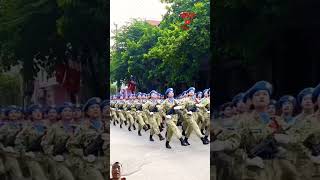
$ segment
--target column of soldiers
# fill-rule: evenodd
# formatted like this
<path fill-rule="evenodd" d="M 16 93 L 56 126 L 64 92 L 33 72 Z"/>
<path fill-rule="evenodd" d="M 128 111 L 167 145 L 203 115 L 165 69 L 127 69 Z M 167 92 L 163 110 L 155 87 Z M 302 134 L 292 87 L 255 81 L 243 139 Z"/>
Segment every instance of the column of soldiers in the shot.
<path fill-rule="evenodd" d="M 320 84 L 314 88 L 308 88 L 304 89 L 295 97 L 291 95 L 286 95 L 282 97 L 277 101 L 271 99 L 273 89 L 271 83 L 264 81 L 259 81 L 244 93 L 237 94 L 231 102 L 223 104 L 220 109 L 220 117 L 212 120 L 210 140 L 212 161 L 211 173 L 212 179 L 223 180 L 299 180 L 320 180 Z M 295 110 L 302 109 L 298 112 Z"/>
<path fill-rule="evenodd" d="M 129 132 L 136 130 L 139 137 L 143 131 L 150 134 L 149 139 L 150 141 L 154 141 L 154 136 L 158 136 L 160 141 L 166 140 L 165 147 L 171 149 L 170 141 L 174 135 L 179 140 L 182 146 L 186 146 L 190 145 L 188 140 L 194 131 L 204 145 L 209 144 L 210 110 L 210 93 L 209 89 L 205 89 L 202 93 L 201 91 L 195 94 L 195 88 L 191 86 L 188 90 L 183 92 L 178 98 L 174 99 L 174 92 L 173 88 L 168 88 L 163 96 L 159 93 L 153 90 L 148 94 L 142 93 L 133 94 L 127 97 L 122 94 L 116 96 L 112 96 L 110 104 L 111 107 L 110 112 L 112 124 L 115 126 L 119 125 L 120 128 L 125 128 L 126 125 Z M 161 134 L 165 132 L 165 137 Z"/>
<path fill-rule="evenodd" d="M 104 180 L 109 178 L 109 167 L 107 167 L 109 160 L 107 152 L 109 147 L 109 141 L 108 122 L 110 115 L 108 101 L 102 101 L 96 97 L 88 100 L 84 106 L 77 105 L 67 102 L 60 106 L 52 106 L 44 108 L 36 104 L 29 106 L 24 112 L 21 107 L 15 106 L 11 106 L 1 109 L 0 140 L 0 180 L 24 180 L 28 179 L 37 180 Z"/>

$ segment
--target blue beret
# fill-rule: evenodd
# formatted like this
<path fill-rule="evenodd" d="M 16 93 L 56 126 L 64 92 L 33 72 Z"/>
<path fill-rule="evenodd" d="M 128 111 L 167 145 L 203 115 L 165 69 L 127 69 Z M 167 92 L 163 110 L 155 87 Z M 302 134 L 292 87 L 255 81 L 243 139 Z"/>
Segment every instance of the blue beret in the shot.
<path fill-rule="evenodd" d="M 100 105 L 102 109 L 106 106 L 108 106 L 109 102 L 108 100 L 103 100 L 105 101 L 102 101 Z"/>
<path fill-rule="evenodd" d="M 241 93 L 237 94 L 232 100 L 232 102 L 235 106 L 238 102 L 243 101 L 243 98 L 245 94 L 244 93 Z"/>
<path fill-rule="evenodd" d="M 173 92 L 173 88 L 168 88 L 165 93 L 166 96 L 169 92 Z"/>
<path fill-rule="evenodd" d="M 314 90 L 312 96 L 313 103 L 314 102 L 316 102 L 318 97 L 320 93 L 320 84 L 318 85 L 314 88 Z"/>
<path fill-rule="evenodd" d="M 58 112 L 60 113 L 66 108 L 74 109 L 73 108 L 73 104 L 69 102 L 64 102 L 66 103 L 62 103 L 64 104 L 62 105 L 58 108 Z"/>
<path fill-rule="evenodd" d="M 137 97 L 142 95 L 141 91 L 140 93 L 139 91 L 136 95 Z"/>
<path fill-rule="evenodd" d="M 49 106 L 47 107 L 45 112 L 47 113 L 51 110 L 53 110 L 57 111 L 57 107 L 54 105 Z"/>
<path fill-rule="evenodd" d="M 22 109 L 20 107 L 13 105 L 9 106 L 6 108 L 5 114 L 8 115 L 11 111 L 15 111 L 22 112 Z"/>
<path fill-rule="evenodd" d="M 154 90 L 153 90 L 148 94 L 150 95 L 154 93 L 155 94 L 156 94 L 158 93 Z"/>
<path fill-rule="evenodd" d="M 201 94 L 202 95 L 203 94 L 202 91 L 198 91 L 200 92 L 197 92 L 197 95 Z"/>
<path fill-rule="evenodd" d="M 205 89 L 204 91 L 203 89 L 203 94 L 208 93 L 209 93 L 209 89 Z"/>
<path fill-rule="evenodd" d="M 256 83 L 255 83 L 252 88 L 251 87 L 248 93 L 248 97 L 251 98 L 253 97 L 251 96 L 255 95 L 253 94 L 260 90 L 266 90 L 269 94 L 270 96 L 272 93 L 272 86 L 269 82 L 265 81 L 260 81 Z"/>
<path fill-rule="evenodd" d="M 82 110 L 82 105 L 80 104 L 75 104 L 74 107 L 74 109 L 77 109 Z"/>
<path fill-rule="evenodd" d="M 286 96 L 283 96 L 280 98 L 278 102 L 278 103 L 280 109 L 285 102 L 289 102 L 293 104 L 293 106 L 296 106 L 296 100 L 293 96 L 289 95 L 284 95 Z"/>
<path fill-rule="evenodd" d="M 187 90 L 187 94 L 188 93 L 191 91 L 195 91 L 195 88 L 193 87 L 191 87 Z"/>
<path fill-rule="evenodd" d="M 30 105 L 27 112 L 30 114 L 34 111 L 36 110 L 40 110 L 41 111 L 42 110 L 41 106 L 34 104 L 32 105 Z"/>
<path fill-rule="evenodd" d="M 90 98 L 85 104 L 83 108 L 84 108 L 84 111 L 88 111 L 86 110 L 92 105 L 96 104 L 100 105 L 101 101 L 101 99 L 97 97 L 92 97 L 94 98 Z"/>
<path fill-rule="evenodd" d="M 312 96 L 314 88 L 310 87 L 308 88 L 306 88 L 301 91 L 298 95 L 297 98 L 297 100 L 299 104 L 300 105 L 304 96 L 311 94 Z"/>

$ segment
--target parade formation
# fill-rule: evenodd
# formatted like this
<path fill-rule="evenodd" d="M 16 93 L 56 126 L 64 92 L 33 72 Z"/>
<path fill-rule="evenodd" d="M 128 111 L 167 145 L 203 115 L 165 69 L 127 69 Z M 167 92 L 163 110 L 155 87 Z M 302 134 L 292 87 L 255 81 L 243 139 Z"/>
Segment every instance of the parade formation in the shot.
<path fill-rule="evenodd" d="M 263 81 L 259 81 L 244 93 L 240 93 L 233 98 L 231 102 L 223 104 L 220 109 L 220 116 L 215 118 L 211 127 L 211 178 L 219 180 L 249 179 L 262 180 L 313 180 L 320 179 L 320 96 L 320 84 L 314 88 L 308 88 L 304 89 L 295 97 L 291 95 L 284 95 L 277 101 L 271 99 L 273 88 L 269 82 Z"/>
<path fill-rule="evenodd" d="M 129 131 L 133 131 L 137 130 L 137 135 L 142 137 L 141 133 L 150 133 L 149 141 L 154 141 L 154 135 L 158 136 L 160 141 L 166 140 L 165 145 L 166 148 L 171 149 L 170 142 L 174 135 L 178 139 L 179 139 L 182 146 L 187 146 L 191 144 L 188 141 L 193 131 L 198 136 L 200 141 L 205 145 L 209 144 L 210 126 L 210 89 L 205 89 L 202 93 L 201 91 L 195 94 L 195 87 L 191 87 L 175 99 L 174 96 L 174 92 L 173 88 L 168 88 L 166 91 L 164 96 L 154 90 L 147 94 L 139 92 L 136 94 L 132 94 L 128 96 L 122 94 L 111 96 L 110 107 L 111 123 L 115 126 L 119 126 L 119 128 L 125 128 Z M 134 132 L 132 135 L 136 135 Z M 164 132 L 165 138 L 163 135 Z"/>
<path fill-rule="evenodd" d="M 17 106 L 9 106 L 1 109 L 0 144 L 0 179 L 21 180 L 27 179 L 38 180 L 86 180 L 90 179 L 99 180 L 104 180 L 109 178 L 109 143 L 109 128 L 108 119 L 110 114 L 109 109 L 109 101 L 94 97 L 90 99 L 83 105 L 77 105 L 67 102 L 59 106 L 51 106 L 44 108 L 35 104 L 30 106 L 25 110 Z"/>

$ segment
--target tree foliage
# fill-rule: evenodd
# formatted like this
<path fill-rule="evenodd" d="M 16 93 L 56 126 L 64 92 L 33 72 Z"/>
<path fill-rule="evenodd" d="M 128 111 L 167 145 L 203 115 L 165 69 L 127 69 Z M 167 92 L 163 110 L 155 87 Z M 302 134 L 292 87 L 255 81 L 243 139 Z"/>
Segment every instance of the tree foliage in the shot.
<path fill-rule="evenodd" d="M 56 65 L 66 62 L 67 58 L 65 54 L 66 48 L 66 44 L 70 42 L 72 46 L 73 59 L 81 63 L 83 68 L 83 81 L 86 85 L 91 87 L 91 94 L 102 96 L 105 94 L 106 77 L 107 63 L 105 54 L 107 45 L 107 11 L 108 1 L 98 0 L 87 1 L 83 0 L 19 0 L 15 1 L 3 0 L 0 3 L 0 67 L 5 71 L 20 60 L 23 64 L 22 74 L 25 82 L 31 82 L 34 78 L 39 70 L 34 61 L 35 56 L 40 61 L 40 65 L 44 67 L 49 73 L 53 72 Z"/>
<path fill-rule="evenodd" d="M 161 2 L 169 3 L 164 18 L 159 26 L 152 26 L 143 21 L 136 20 L 120 29 L 115 38 L 115 47 L 111 53 L 111 79 L 119 82 L 127 80 L 131 75 L 135 76 L 138 81 L 139 90 L 145 91 L 152 88 L 160 90 L 164 90 L 164 88 L 169 86 L 178 87 L 182 84 L 189 85 L 193 85 L 200 80 L 199 74 L 201 61 L 207 60 L 209 55 L 210 39 L 210 5 L 208 0 L 200 1 L 199 2 L 191 0 L 185 1 L 175 0 Z M 190 30 L 182 30 L 181 25 L 185 23 L 179 15 L 182 12 L 193 12 L 197 14 L 190 26 Z"/>

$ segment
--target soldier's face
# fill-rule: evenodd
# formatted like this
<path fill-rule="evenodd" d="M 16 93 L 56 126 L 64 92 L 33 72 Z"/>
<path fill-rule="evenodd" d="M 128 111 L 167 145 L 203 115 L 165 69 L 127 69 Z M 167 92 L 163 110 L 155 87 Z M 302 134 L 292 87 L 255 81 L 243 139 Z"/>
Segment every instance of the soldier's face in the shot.
<path fill-rule="evenodd" d="M 101 112 L 100 108 L 98 104 L 94 104 L 96 105 L 91 105 L 88 109 L 87 115 L 88 113 L 89 117 L 96 118 L 100 117 L 101 113 Z"/>
<path fill-rule="evenodd" d="M 198 94 L 198 98 L 202 98 L 202 94 Z"/>
<path fill-rule="evenodd" d="M 286 114 L 292 114 L 293 110 L 293 106 L 292 103 L 288 102 L 284 102 L 286 103 L 283 103 L 282 108 L 282 112 Z"/>
<path fill-rule="evenodd" d="M 227 117 L 231 117 L 233 112 L 232 108 L 230 107 L 226 107 L 224 111 L 224 116 Z"/>
<path fill-rule="evenodd" d="M 189 91 L 188 95 L 190 96 L 194 96 L 194 91 L 190 90 L 192 91 Z"/>
<path fill-rule="evenodd" d="M 81 118 L 82 114 L 81 110 L 78 109 L 73 112 L 73 117 L 77 119 Z"/>
<path fill-rule="evenodd" d="M 208 97 L 209 96 L 207 92 L 205 92 L 204 95 L 204 97 Z"/>
<path fill-rule="evenodd" d="M 8 118 L 11 120 L 16 120 L 17 118 L 17 116 L 15 112 L 9 112 L 8 114 Z"/>
<path fill-rule="evenodd" d="M 269 115 L 274 116 L 276 113 L 276 109 L 274 105 L 270 105 L 268 106 L 268 110 L 267 110 Z"/>
<path fill-rule="evenodd" d="M 245 112 L 246 110 L 246 105 L 242 102 L 244 101 L 239 101 L 237 104 L 237 111 L 241 113 Z"/>
<path fill-rule="evenodd" d="M 265 90 L 260 90 L 255 93 L 254 94 L 252 99 L 253 103 L 254 106 L 257 107 L 267 107 L 270 102 L 270 100 L 269 93 Z"/>
<path fill-rule="evenodd" d="M 168 94 L 168 98 L 173 98 L 174 96 L 174 92 L 172 91 L 171 90 Z"/>
<path fill-rule="evenodd" d="M 153 99 L 157 98 L 157 96 L 154 92 L 153 94 L 152 92 L 151 97 Z"/>
<path fill-rule="evenodd" d="M 312 95 L 311 94 L 304 96 L 302 99 L 302 104 L 301 102 L 303 109 L 313 109 L 314 105 L 312 101 Z"/>
<path fill-rule="evenodd" d="M 34 110 L 32 113 L 32 118 L 35 120 L 41 120 L 42 119 L 42 115 L 41 111 L 37 109 L 38 110 Z"/>
<path fill-rule="evenodd" d="M 62 119 L 67 119 L 68 120 L 72 119 L 72 117 L 73 113 L 71 108 L 64 108 L 61 114 Z"/>
<path fill-rule="evenodd" d="M 48 113 L 48 119 L 51 120 L 55 120 L 57 117 L 57 112 L 56 111 L 52 109 L 52 111 L 51 109 Z"/>
<path fill-rule="evenodd" d="M 112 167 L 112 178 L 117 179 L 121 178 L 121 168 L 119 164 L 114 164 Z"/>

